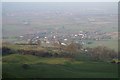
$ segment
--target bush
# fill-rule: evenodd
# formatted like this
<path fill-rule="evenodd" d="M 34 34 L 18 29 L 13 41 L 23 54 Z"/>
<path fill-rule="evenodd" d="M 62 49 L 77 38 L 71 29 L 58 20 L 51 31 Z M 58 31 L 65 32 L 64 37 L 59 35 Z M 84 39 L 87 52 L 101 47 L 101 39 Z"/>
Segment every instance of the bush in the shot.
<path fill-rule="evenodd" d="M 118 59 L 114 59 L 110 62 L 113 63 L 119 64 L 120 62 Z"/>
<path fill-rule="evenodd" d="M 24 69 L 29 69 L 31 67 L 27 64 L 23 64 L 22 67 Z"/>
<path fill-rule="evenodd" d="M 15 51 L 7 47 L 2 47 L 2 55 L 6 55 L 15 53 Z"/>
<path fill-rule="evenodd" d="M 111 63 L 116 63 L 116 61 L 114 60 L 112 60 Z"/>
<path fill-rule="evenodd" d="M 103 60 L 101 61 L 111 60 L 118 57 L 118 53 L 113 50 L 103 46 L 97 46 L 99 47 L 92 48 L 90 49 L 89 47 L 88 52 L 94 60 Z"/>

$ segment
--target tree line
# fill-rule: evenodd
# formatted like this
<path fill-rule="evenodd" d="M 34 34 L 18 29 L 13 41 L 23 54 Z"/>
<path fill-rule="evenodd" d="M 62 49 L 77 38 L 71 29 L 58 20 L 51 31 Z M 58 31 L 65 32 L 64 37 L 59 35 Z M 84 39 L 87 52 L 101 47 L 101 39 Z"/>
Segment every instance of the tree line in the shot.
<path fill-rule="evenodd" d="M 18 54 L 29 55 L 33 55 L 43 57 L 62 57 L 75 58 L 76 55 L 79 54 L 83 53 L 90 56 L 92 59 L 98 61 L 96 60 L 108 61 L 106 60 L 111 60 L 117 58 L 118 58 L 118 52 L 116 52 L 116 51 L 109 48 L 103 46 L 99 46 L 94 48 L 83 48 L 83 46 L 79 44 L 75 43 L 72 43 L 66 46 L 62 46 L 55 51 L 53 49 L 50 51 L 46 49 L 44 50 L 29 50 L 21 49 L 15 50 L 4 46 L 3 48 L 2 46 L 2 54 L 3 56 L 6 55 L 18 53 Z"/>

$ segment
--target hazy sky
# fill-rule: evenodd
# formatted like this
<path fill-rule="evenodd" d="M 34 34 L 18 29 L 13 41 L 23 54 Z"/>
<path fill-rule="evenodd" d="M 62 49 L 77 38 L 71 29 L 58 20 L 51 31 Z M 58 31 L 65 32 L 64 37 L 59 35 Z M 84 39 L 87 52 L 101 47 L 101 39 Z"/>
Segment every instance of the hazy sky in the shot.
<path fill-rule="evenodd" d="M 119 2 L 119 0 L 0 0 L 3 2 Z"/>

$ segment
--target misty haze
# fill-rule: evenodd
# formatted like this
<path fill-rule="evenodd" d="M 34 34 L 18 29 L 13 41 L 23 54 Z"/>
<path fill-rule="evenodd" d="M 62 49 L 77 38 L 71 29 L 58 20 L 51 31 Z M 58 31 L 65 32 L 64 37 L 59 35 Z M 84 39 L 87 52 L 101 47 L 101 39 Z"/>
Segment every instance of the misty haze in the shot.
<path fill-rule="evenodd" d="M 2 62 L 2 77 L 5 78 L 118 78 L 118 66 L 120 61 L 118 59 L 118 41 L 119 37 L 118 26 L 118 3 L 112 2 L 98 2 L 100 3 L 94 2 L 38 2 L 40 3 L 34 2 L 3 2 L 2 5 Z"/>

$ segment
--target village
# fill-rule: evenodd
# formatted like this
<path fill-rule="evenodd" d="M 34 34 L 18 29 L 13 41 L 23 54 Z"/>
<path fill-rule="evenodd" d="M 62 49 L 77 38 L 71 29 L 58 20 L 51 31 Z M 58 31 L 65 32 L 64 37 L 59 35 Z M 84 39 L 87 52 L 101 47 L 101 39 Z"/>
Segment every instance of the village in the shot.
<path fill-rule="evenodd" d="M 17 41 L 13 43 L 20 44 L 38 44 L 38 42 L 41 46 L 48 47 L 54 46 L 58 44 L 65 46 L 66 46 L 72 43 L 76 43 L 82 45 L 88 44 L 92 44 L 93 41 L 107 40 L 116 39 L 118 38 L 118 33 L 116 32 L 110 33 L 100 31 L 102 30 L 91 31 L 93 30 L 89 31 L 85 31 L 73 32 L 67 30 L 63 27 L 56 30 L 56 29 L 51 30 L 53 29 L 49 30 L 49 29 L 38 31 L 37 32 L 32 34 L 28 34 L 22 35 L 17 37 Z"/>

